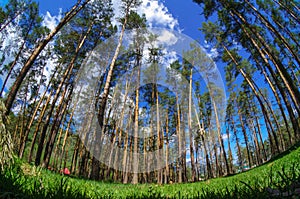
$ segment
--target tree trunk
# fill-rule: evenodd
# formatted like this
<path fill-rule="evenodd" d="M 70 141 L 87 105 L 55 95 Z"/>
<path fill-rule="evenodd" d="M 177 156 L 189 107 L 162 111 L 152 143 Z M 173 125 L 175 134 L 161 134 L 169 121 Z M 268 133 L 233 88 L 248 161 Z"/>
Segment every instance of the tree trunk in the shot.
<path fill-rule="evenodd" d="M 11 110 L 12 105 L 15 99 L 17 93 L 23 81 L 34 62 L 45 47 L 52 39 L 61 29 L 64 26 L 81 10 L 83 9 L 90 0 L 86 0 L 80 5 L 81 1 L 79 0 L 78 1 L 69 12 L 67 12 L 60 22 L 55 28 L 52 32 L 50 32 L 48 36 L 36 46 L 33 52 L 28 59 L 22 68 L 19 74 L 11 88 L 11 90 L 8 95 L 6 100 L 5 103 L 6 109 L 7 107 L 6 115 L 8 115 Z"/>
<path fill-rule="evenodd" d="M 129 120 L 127 126 L 127 132 L 125 133 L 124 146 L 124 151 L 122 163 L 123 179 L 123 183 L 126 184 L 128 183 L 128 178 L 129 172 L 128 174 L 129 167 L 128 169 L 129 163 L 127 159 L 128 157 L 127 153 L 129 149 L 130 151 L 130 145 L 128 149 L 128 142 L 130 141 L 129 138 L 128 134 L 130 130 L 129 129 L 131 125 L 132 120 L 131 113 L 131 109 L 128 115 L 129 115 Z"/>
<path fill-rule="evenodd" d="M 64 103 L 63 97 L 64 99 L 64 93 L 59 105 L 58 106 L 52 127 L 50 131 L 50 134 L 49 139 L 46 145 L 43 160 L 43 167 L 48 167 L 52 153 L 54 145 L 57 135 L 57 133 L 62 121 L 62 119 L 67 109 L 69 102 L 70 102 L 73 90 L 72 86 L 69 90 L 68 98 L 66 102 Z"/>
<path fill-rule="evenodd" d="M 256 88 L 258 88 L 257 87 L 253 81 L 248 76 L 244 71 L 243 69 L 239 67 L 239 71 L 247 82 L 248 84 L 252 90 L 259 103 L 261 107 L 262 111 L 263 112 L 266 123 L 269 123 L 271 128 L 271 131 L 273 135 L 275 142 L 275 146 L 277 151 L 274 151 L 274 153 L 277 153 L 279 151 L 278 144 L 278 140 L 277 140 L 275 132 L 271 124 L 272 124 L 269 117 L 268 112 L 260 97 L 260 96 Z M 226 46 L 222 45 L 225 50 L 228 54 L 232 60 L 236 65 L 237 66 L 239 66 L 238 62 L 236 60 L 231 53 L 227 48 Z M 268 136 L 270 137 L 270 142 L 273 147 L 274 147 L 271 137 L 272 136 Z M 270 133 L 269 130 L 268 133 Z"/>
<path fill-rule="evenodd" d="M 242 117 L 241 108 L 237 106 L 238 110 L 239 119 L 241 124 L 243 135 L 246 147 L 247 154 L 248 164 L 251 169 L 252 166 L 252 156 L 250 152 L 250 150 L 248 138 L 247 133 L 246 131 L 244 122 Z"/>
<path fill-rule="evenodd" d="M 228 145 L 229 161 L 229 172 L 226 174 L 228 175 L 233 173 L 233 159 L 231 147 L 230 137 L 230 133 L 228 128 L 226 128 L 227 141 Z"/>
<path fill-rule="evenodd" d="M 166 143 L 165 158 L 166 156 L 165 163 L 165 184 L 169 183 L 170 177 L 169 160 L 169 119 L 168 115 L 169 113 L 167 108 L 166 113 L 166 125 L 165 129 L 166 135 Z"/>
<path fill-rule="evenodd" d="M 177 170 L 178 170 L 178 183 L 182 183 L 182 166 L 182 141 L 181 124 L 181 116 L 179 104 L 178 99 L 178 94 L 176 91 L 176 99 L 177 115 L 177 126 L 176 130 L 178 139 L 178 151 L 179 155 L 178 162 L 179 162 Z"/>
<path fill-rule="evenodd" d="M 196 181 L 196 169 L 195 165 L 194 148 L 194 141 L 192 133 L 192 83 L 193 71 L 191 68 L 190 73 L 189 89 L 188 112 L 188 122 L 189 136 L 190 148 L 191 166 L 192 172 L 191 181 L 194 182 Z"/>
<path fill-rule="evenodd" d="M 69 132 L 71 127 L 72 122 L 75 111 L 75 107 L 76 107 L 78 102 L 78 98 L 77 98 L 74 104 L 72 112 L 69 118 L 69 122 L 68 122 L 63 141 L 61 149 L 60 160 L 62 161 L 64 153 L 65 153 L 65 148 L 67 140 L 69 136 Z M 78 149 L 79 145 L 79 141 L 77 141 L 74 148 L 74 155 L 75 153 L 77 157 Z M 74 160 L 75 162 L 75 158 L 73 156 L 71 165 L 76 164 L 72 161 Z M 74 171 L 73 172 L 71 168 L 71 173 L 75 172 Z M 78 92 L 81 93 L 81 90 Z M 76 161 L 77 159 L 77 158 L 76 156 Z M 61 163 L 60 164 L 61 166 Z"/>
<path fill-rule="evenodd" d="M 54 75 L 55 77 L 56 70 L 51 77 L 49 82 L 43 94 L 33 112 L 31 110 L 31 115 L 30 113 L 31 118 L 30 121 L 27 122 L 25 131 L 23 141 L 21 142 L 19 156 L 21 159 L 23 156 L 24 152 L 26 145 L 26 144 L 30 131 L 31 128 L 36 116 L 41 104 L 44 99 L 51 82 L 52 82 Z M 41 84 L 41 80 L 39 86 L 37 90 L 39 91 Z M 37 97 L 36 97 L 33 103 L 34 104 L 36 103 Z"/>
<path fill-rule="evenodd" d="M 264 40 L 258 33 L 259 32 L 254 31 L 247 22 L 239 13 L 235 12 L 234 11 L 234 15 L 230 10 L 230 14 L 241 27 L 243 31 L 251 41 L 252 43 L 258 51 L 260 55 L 263 59 L 266 64 L 269 68 L 271 70 L 272 70 L 269 65 L 269 63 L 267 59 L 264 54 L 268 55 L 269 58 L 273 63 L 277 70 L 293 101 L 299 114 L 300 114 L 299 108 L 296 107 L 300 107 L 300 93 L 298 89 L 299 88 L 296 88 L 294 83 L 292 79 L 287 71 L 282 64 L 272 52 L 272 51 L 269 46 Z M 235 18 L 238 17 L 243 23 L 246 27 L 248 27 L 251 32 L 256 36 L 259 41 L 264 47 L 265 49 L 261 50 L 258 46 L 256 42 L 254 41 L 253 37 L 250 36 L 248 32 L 242 24 Z"/>
<path fill-rule="evenodd" d="M 13 62 L 10 66 L 9 70 L 3 82 L 2 88 L 0 92 L 0 98 L 2 98 L 2 95 L 8 80 L 13 70 L 13 69 L 20 57 L 24 48 L 26 41 L 27 38 L 29 34 L 29 32 L 31 28 L 30 28 L 29 28 L 25 35 L 23 39 L 25 40 L 23 41 L 21 46 L 20 47 L 18 52 Z M 30 25 L 30 27 L 32 26 L 32 22 Z"/>
<path fill-rule="evenodd" d="M 263 24 L 272 32 L 276 35 L 281 42 L 283 42 L 284 46 L 286 47 L 293 57 L 293 59 L 295 59 L 300 66 L 300 60 L 298 55 L 296 55 L 296 54 L 290 45 L 286 40 L 281 34 L 279 31 L 277 31 L 275 27 L 262 15 L 257 10 L 248 0 L 245 0 L 245 1 L 253 11 Z"/>
<path fill-rule="evenodd" d="M 270 86 L 271 89 L 275 97 L 279 108 L 282 116 L 283 117 L 286 128 L 289 138 L 289 145 L 291 145 L 292 141 L 291 133 L 290 130 L 287 118 L 286 117 L 284 109 L 282 105 L 281 100 L 273 84 L 270 79 L 269 75 L 267 73 L 264 69 L 263 67 L 260 67 L 260 69 L 263 73 L 265 77 L 265 78 Z M 258 66 L 260 66 L 258 60 L 256 59 L 255 59 Z"/>
<path fill-rule="evenodd" d="M 204 154 L 206 163 L 207 177 L 208 179 L 213 177 L 212 169 L 211 166 L 209 157 L 207 148 L 205 139 L 204 135 L 205 137 L 205 133 L 203 121 L 202 119 L 202 123 L 200 123 L 200 119 L 196 108 L 194 107 L 195 112 L 198 125 L 199 128 L 197 133 L 198 133 L 199 136 L 202 142 L 202 143 L 204 150 Z"/>
<path fill-rule="evenodd" d="M 72 174 L 75 174 L 77 163 L 79 148 L 81 141 L 80 143 L 80 139 L 78 136 L 76 137 L 77 139 L 74 149 L 72 158 L 71 162 L 71 166 L 70 171 Z"/>
<path fill-rule="evenodd" d="M 281 2 L 277 0 L 272 0 L 275 2 L 281 7 L 286 10 L 289 15 L 299 24 L 300 24 L 300 20 L 299 15 L 298 15 L 295 13 L 290 9 L 282 3 Z M 299 12 L 299 8 L 291 2 L 289 3 L 293 4 L 293 5 Z M 289 2 L 288 0 L 287 2 Z"/>
<path fill-rule="evenodd" d="M 37 135 L 40 129 L 41 124 L 42 126 L 44 116 L 50 101 L 52 96 L 53 90 L 49 93 L 49 95 L 41 112 L 39 115 L 38 123 L 37 124 L 36 128 L 34 132 L 32 141 L 29 154 L 28 158 L 28 162 L 32 163 L 31 162 L 35 144 L 37 137 Z M 38 106 L 37 105 L 36 111 L 38 110 Z M 32 117 L 32 122 L 34 118 L 35 117 Z M 42 100 L 41 98 L 41 100 L 40 103 Z M 29 131 L 29 128 L 28 129 Z"/>
<path fill-rule="evenodd" d="M 140 72 L 140 60 L 139 54 L 136 61 L 137 71 L 137 77 L 136 84 L 137 84 L 135 92 L 135 100 L 134 119 L 134 137 L 133 156 L 133 175 L 132 184 L 137 184 L 138 182 L 138 178 L 139 160 L 139 153 L 138 149 L 139 143 L 139 98 Z"/>

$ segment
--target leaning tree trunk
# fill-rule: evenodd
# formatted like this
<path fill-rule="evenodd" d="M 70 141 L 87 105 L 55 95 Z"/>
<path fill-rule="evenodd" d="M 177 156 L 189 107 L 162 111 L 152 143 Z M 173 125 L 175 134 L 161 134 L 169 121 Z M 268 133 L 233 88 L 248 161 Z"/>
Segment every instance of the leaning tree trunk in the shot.
<path fill-rule="evenodd" d="M 32 126 L 36 116 L 41 104 L 44 99 L 51 82 L 56 72 L 54 72 L 54 73 L 51 77 L 49 82 L 37 105 L 34 109 L 35 110 L 32 110 L 30 114 L 31 118 L 26 124 L 26 127 L 23 139 L 21 142 L 19 153 L 19 157 L 22 158 L 23 156 L 26 145 L 27 140 L 30 132 L 31 126 Z M 41 86 L 41 81 L 37 90 L 39 91 L 39 90 Z M 36 97 L 33 104 L 35 104 L 37 99 L 37 97 Z"/>
<path fill-rule="evenodd" d="M 272 62 L 276 68 L 278 72 L 292 99 L 295 105 L 296 109 L 299 113 L 299 108 L 296 107 L 300 106 L 300 93 L 298 89 L 299 88 L 296 88 L 294 83 L 292 79 L 287 71 L 284 67 L 280 60 L 272 53 L 272 49 L 270 49 L 270 47 L 261 36 L 257 31 L 253 30 L 246 20 L 237 12 L 234 11 L 234 14 L 231 10 L 230 13 L 233 18 L 241 27 L 243 31 L 251 41 L 254 46 L 258 51 L 260 55 L 261 55 L 267 66 L 269 66 L 269 63 L 265 55 L 266 54 Z M 259 42 L 263 45 L 264 49 L 262 51 L 259 47 L 254 40 L 252 36 L 250 36 L 248 32 L 245 27 L 245 26 L 248 28 L 251 33 L 255 35 Z M 242 25 L 236 18 L 236 17 L 240 19 L 243 23 Z M 273 69 L 268 68 L 271 70 Z"/>
<path fill-rule="evenodd" d="M 29 154 L 28 158 L 28 162 L 32 163 L 31 162 L 35 144 L 39 130 L 40 130 L 40 126 L 42 125 L 44 116 L 48 106 L 51 99 L 51 98 L 53 91 L 51 91 L 40 114 L 39 113 L 39 118 L 37 124 L 37 125 L 33 134 L 33 136 L 32 140 Z M 38 107 L 36 107 L 36 110 L 38 110 Z"/>
<path fill-rule="evenodd" d="M 258 11 L 248 0 L 245 0 L 245 1 L 253 11 L 260 20 L 269 30 L 275 34 L 280 41 L 281 41 L 291 54 L 293 58 L 294 59 L 296 60 L 299 65 L 300 65 L 300 60 L 299 55 L 296 54 L 293 49 L 290 45 L 278 30 L 259 12 Z"/>
<path fill-rule="evenodd" d="M 285 10 L 286 10 L 287 13 L 299 24 L 300 24 L 300 19 L 299 15 L 296 14 L 298 13 L 294 13 L 294 11 L 290 9 L 286 6 L 280 1 L 276 0 L 272 0 L 275 2 L 281 7 Z M 299 11 L 300 11 L 300 9 L 295 5 L 291 2 L 290 1 L 286 1 L 289 2 Z"/>
<path fill-rule="evenodd" d="M 271 124 L 272 124 L 269 117 L 268 112 L 261 98 L 259 93 L 256 88 L 258 88 L 257 87 L 253 81 L 253 80 L 249 78 L 249 77 L 242 68 L 238 67 L 239 65 L 239 64 L 232 54 L 225 45 L 222 45 L 224 49 L 230 57 L 231 59 L 234 63 L 239 69 L 239 71 L 247 82 L 250 87 L 252 90 L 260 105 L 265 119 L 266 123 L 269 123 L 271 128 L 275 143 L 275 145 L 277 152 L 279 151 L 278 144 L 278 140 L 277 140 L 275 132 Z M 274 147 L 272 140 L 272 136 L 269 136 L 271 145 L 273 149 Z M 270 133 L 268 130 L 268 134 Z M 276 153 L 275 151 L 274 153 Z"/>
<path fill-rule="evenodd" d="M 282 116 L 283 117 L 286 128 L 289 138 L 289 145 L 293 144 L 292 143 L 292 139 L 290 130 L 288 121 L 286 115 L 284 111 L 283 104 L 282 106 L 281 100 L 276 90 L 276 89 L 270 79 L 269 74 L 265 71 L 263 67 L 260 67 L 260 69 L 263 73 L 265 77 L 265 78 L 270 86 L 271 89 L 274 95 L 276 100 Z M 255 58 L 257 65 L 260 66 L 258 60 Z M 294 128 L 294 123 L 293 126 Z M 296 130 L 295 128 L 294 130 Z M 293 121 L 292 122 L 293 124 Z"/>
<path fill-rule="evenodd" d="M 64 74 L 56 91 L 56 93 L 52 101 L 52 103 L 48 114 L 44 125 L 40 136 L 40 140 L 36 154 L 35 165 L 39 165 L 40 163 L 40 159 L 42 154 L 44 141 L 48 127 L 50 123 L 50 120 L 54 110 L 56 102 L 58 99 L 61 91 L 66 81 L 67 81 L 70 79 L 75 63 L 84 44 L 88 35 L 92 29 L 93 24 L 91 24 L 86 32 L 81 39 L 80 43 L 78 45 L 75 50 L 75 54 L 71 60 Z"/>
<path fill-rule="evenodd" d="M 90 0 L 86 0 L 80 5 L 81 1 L 79 0 L 78 1 L 69 12 L 67 12 L 60 22 L 55 28 L 55 29 L 48 34 L 48 36 L 37 45 L 28 59 L 22 68 L 19 74 L 11 88 L 11 90 L 8 95 L 6 100 L 5 103 L 6 109 L 7 107 L 6 115 L 8 115 L 10 111 L 18 91 L 22 83 L 28 72 L 37 58 L 46 46 L 52 39 L 61 29 L 63 27 L 80 11 L 83 9 Z"/>
<path fill-rule="evenodd" d="M 62 103 L 58 106 L 56 114 L 54 118 L 54 122 L 50 131 L 50 134 L 48 142 L 46 144 L 43 160 L 43 166 L 47 168 L 49 164 L 55 141 L 57 136 L 58 131 L 62 121 L 64 115 L 67 109 L 69 102 L 70 102 L 73 90 L 73 88 L 70 88 L 70 89 L 67 100 L 63 105 L 63 101 L 62 99 Z"/>

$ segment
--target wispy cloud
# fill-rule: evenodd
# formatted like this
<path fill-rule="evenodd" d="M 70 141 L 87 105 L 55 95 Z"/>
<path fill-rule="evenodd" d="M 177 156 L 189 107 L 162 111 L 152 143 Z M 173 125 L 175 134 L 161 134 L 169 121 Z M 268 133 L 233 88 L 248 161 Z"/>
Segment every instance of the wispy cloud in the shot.
<path fill-rule="evenodd" d="M 219 54 L 216 48 L 212 48 L 208 54 L 208 56 L 212 58 L 213 59 L 218 57 L 219 55 Z"/>
<path fill-rule="evenodd" d="M 163 30 L 160 35 L 159 35 L 157 39 L 160 44 L 165 45 L 171 45 L 175 44 L 178 40 L 178 39 L 172 32 L 165 30 Z"/>
<path fill-rule="evenodd" d="M 223 134 L 222 137 L 223 140 L 227 140 L 226 139 L 230 138 L 231 135 L 229 133 L 229 138 L 228 135 L 227 134 Z"/>
<path fill-rule="evenodd" d="M 150 28 L 155 27 L 172 29 L 177 29 L 179 25 L 178 21 L 177 19 L 173 17 L 171 13 L 169 13 L 168 8 L 161 2 L 157 0 L 143 0 L 141 5 L 136 9 L 137 13 L 141 15 L 145 14 L 146 20 L 147 18 L 147 23 Z M 115 17 L 113 21 L 113 24 L 118 24 L 118 19 L 122 17 L 122 11 L 120 7 L 123 1 L 119 0 L 113 0 L 113 7 L 115 15 Z"/>
<path fill-rule="evenodd" d="M 169 28 L 173 30 L 174 29 L 178 27 L 178 20 L 173 17 L 169 12 L 167 7 L 162 3 L 157 0 L 143 0 L 143 1 L 138 11 L 139 15 L 144 13 L 146 17 L 148 25 L 151 27 L 160 27 Z"/>
<path fill-rule="evenodd" d="M 43 25 L 47 27 L 52 31 L 57 25 L 61 19 L 62 17 L 61 12 L 62 14 L 62 10 L 60 7 L 60 11 L 58 15 L 57 16 L 53 16 L 49 13 L 51 12 L 46 12 L 46 15 L 44 15 L 44 19 L 42 25 Z"/>

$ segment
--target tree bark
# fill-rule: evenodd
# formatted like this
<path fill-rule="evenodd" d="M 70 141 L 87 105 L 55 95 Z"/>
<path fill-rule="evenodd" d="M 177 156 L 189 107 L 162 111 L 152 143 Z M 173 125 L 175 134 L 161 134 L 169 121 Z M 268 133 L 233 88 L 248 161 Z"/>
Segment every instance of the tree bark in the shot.
<path fill-rule="evenodd" d="M 191 69 L 190 72 L 189 90 L 188 107 L 188 122 L 189 136 L 190 148 L 191 166 L 192 172 L 191 181 L 194 182 L 196 181 L 196 169 L 195 165 L 194 148 L 194 141 L 192 133 L 192 87 L 193 69 Z"/>
<path fill-rule="evenodd" d="M 69 88 L 68 98 L 67 99 L 65 103 L 62 96 L 62 98 L 60 103 L 58 106 L 56 114 L 54 118 L 54 122 L 50 131 L 50 134 L 48 142 L 46 144 L 43 160 L 43 167 L 48 167 L 52 153 L 54 145 L 57 135 L 58 130 L 60 126 L 64 115 L 67 109 L 69 102 L 70 102 L 73 90 L 72 86 L 71 88 Z M 64 97 L 64 94 L 63 95 Z"/>
<path fill-rule="evenodd" d="M 32 159 L 33 151 L 34 153 L 34 148 L 37 137 L 37 135 L 39 131 L 40 127 L 42 124 L 44 116 L 48 106 L 51 99 L 52 94 L 54 91 L 52 90 L 49 94 L 49 95 L 41 112 L 39 115 L 39 117 L 36 128 L 34 132 L 32 141 L 29 154 L 28 158 L 28 162 L 30 162 L 31 164 Z"/>
<path fill-rule="evenodd" d="M 28 59 L 22 68 L 12 87 L 11 86 L 11 90 L 9 93 L 5 102 L 5 105 L 7 110 L 5 114 L 8 115 L 11 110 L 12 105 L 15 99 L 17 93 L 23 81 L 34 62 L 45 47 L 52 39 L 61 29 L 64 26 L 81 10 L 83 9 L 90 0 L 85 0 L 80 6 L 81 0 L 78 0 L 78 1 L 69 12 L 67 12 L 63 19 L 60 22 L 53 31 L 49 33 L 47 37 L 36 46 L 33 52 Z"/>

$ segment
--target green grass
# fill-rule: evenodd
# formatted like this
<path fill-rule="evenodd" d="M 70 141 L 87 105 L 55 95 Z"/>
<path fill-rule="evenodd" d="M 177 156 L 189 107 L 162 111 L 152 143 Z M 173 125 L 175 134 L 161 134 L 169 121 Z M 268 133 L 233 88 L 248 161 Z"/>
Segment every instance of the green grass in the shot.
<path fill-rule="evenodd" d="M 7 169 L 4 173 L 0 174 L 0 198 L 248 198 L 275 198 L 265 189 L 279 190 L 281 194 L 293 189 L 292 184 L 300 184 L 300 148 L 294 147 L 284 154 L 277 157 L 265 164 L 248 171 L 232 176 L 208 180 L 203 182 L 165 185 L 147 184 L 133 185 L 129 184 L 107 183 L 67 177 L 34 167 L 30 166 L 19 161 L 12 169 Z M 300 198 L 299 194 L 293 198 Z M 278 198 L 284 198 L 279 194 Z"/>

